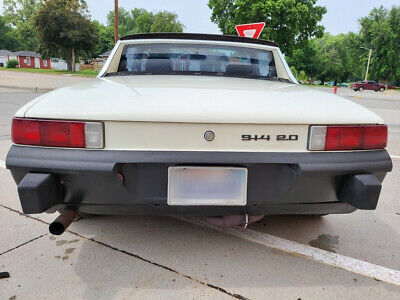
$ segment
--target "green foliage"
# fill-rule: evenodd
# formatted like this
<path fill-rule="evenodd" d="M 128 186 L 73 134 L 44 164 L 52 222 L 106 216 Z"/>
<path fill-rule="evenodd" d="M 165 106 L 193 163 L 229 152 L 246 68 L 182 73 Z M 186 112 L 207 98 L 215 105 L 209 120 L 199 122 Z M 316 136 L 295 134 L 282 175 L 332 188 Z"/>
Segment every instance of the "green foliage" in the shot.
<path fill-rule="evenodd" d="M 333 36 L 329 34 L 325 34 L 321 39 L 317 39 L 314 41 L 316 44 L 318 63 L 319 67 L 318 74 L 319 79 L 323 82 L 329 80 L 340 82 L 346 81 L 349 75 L 347 60 L 348 60 L 347 49 L 343 47 L 343 41 L 345 37 L 344 35 Z"/>
<path fill-rule="evenodd" d="M 287 57 L 288 64 L 292 66 L 297 70 L 303 71 L 309 81 L 314 81 L 317 75 L 320 68 L 320 62 L 318 58 L 318 52 L 317 45 L 314 40 L 309 40 L 304 46 L 303 48 L 294 50 L 291 56 Z M 295 75 L 299 81 L 298 75 Z"/>
<path fill-rule="evenodd" d="M 97 33 L 98 39 L 98 41 L 94 49 L 92 49 L 91 54 L 90 52 L 89 57 L 97 57 L 101 54 L 113 48 L 114 44 L 114 28 L 110 26 L 106 26 L 100 23 L 96 20 L 92 22 L 94 23 L 93 24 Z"/>
<path fill-rule="evenodd" d="M 280 46 L 284 53 L 289 55 L 297 48 L 304 46 L 310 37 L 321 37 L 323 34 L 323 26 L 317 24 L 326 12 L 326 8 L 321 6 L 316 6 L 317 0 L 209 0 L 208 6 L 212 9 L 212 13 L 211 20 L 218 25 L 221 31 L 225 34 L 236 34 L 235 25 L 256 22 L 265 22 L 266 26 L 260 38 L 277 42 Z"/>
<path fill-rule="evenodd" d="M 14 59 L 9 59 L 11 60 L 8 60 L 6 67 L 9 68 L 16 68 L 19 64 L 18 60 Z"/>
<path fill-rule="evenodd" d="M 34 73 L 48 73 L 56 75 L 60 75 L 71 74 L 89 77 L 94 77 L 98 75 L 99 71 L 100 70 L 93 69 L 95 70 L 87 70 L 71 72 L 71 71 L 53 69 L 49 69 L 29 68 L 17 68 L 13 71 L 23 72 Z M 4 68 L 0 67 L 0 71 Z"/>
<path fill-rule="evenodd" d="M 162 11 L 154 15 L 154 18 L 150 28 L 150 32 L 183 32 L 184 26 L 184 25 L 179 22 L 177 14 L 166 11 Z"/>
<path fill-rule="evenodd" d="M 338 82 L 363 80 L 365 75 L 369 51 L 369 49 L 373 49 L 369 75 L 369 79 L 372 79 L 387 83 L 398 83 L 400 80 L 400 61 L 399 57 L 400 41 L 400 7 L 393 7 L 390 11 L 382 7 L 372 10 L 367 17 L 360 19 L 361 28 L 360 33 L 354 33 L 342 34 L 335 36 L 326 33 L 322 38 L 315 38 L 309 41 L 305 46 L 300 49 L 296 49 L 288 59 L 289 64 L 295 68 L 299 74 L 303 70 L 311 81 L 315 79 L 323 81 L 338 81 Z"/>
<path fill-rule="evenodd" d="M 0 49 L 6 49 L 11 51 L 15 51 L 18 47 L 18 43 L 15 30 L 6 24 L 5 19 L 4 17 L 0 16 Z"/>
<path fill-rule="evenodd" d="M 38 39 L 37 32 L 36 28 L 34 24 L 34 16 L 38 9 L 41 0 L 3 0 L 3 15 L 6 23 L 14 28 L 15 34 L 14 36 L 17 42 L 21 49 L 34 51 L 38 50 Z"/>
<path fill-rule="evenodd" d="M 178 21 L 178 16 L 174 13 L 166 11 L 159 12 L 155 14 L 146 10 L 142 8 L 136 8 L 130 11 L 128 11 L 123 8 L 119 8 L 119 32 L 120 36 L 131 34 L 139 33 L 162 32 L 183 32 L 184 25 Z M 114 11 L 110 11 L 107 16 L 107 26 L 113 29 L 114 23 Z"/>
<path fill-rule="evenodd" d="M 349 80 L 356 80 L 361 78 L 364 71 L 362 66 L 365 64 L 360 64 L 364 57 L 360 54 L 359 41 L 359 36 L 353 33 L 345 34 L 334 36 L 327 33 L 321 38 L 316 38 L 308 41 L 307 45 L 301 49 L 296 49 L 288 59 L 289 64 L 294 66 L 299 72 L 304 71 L 310 82 L 317 80 L 324 82 L 329 81 L 345 82 Z"/>
<path fill-rule="evenodd" d="M 45 57 L 63 57 L 67 62 L 69 71 L 74 70 L 75 54 L 82 56 L 90 52 L 97 45 L 97 35 L 94 24 L 90 21 L 88 10 L 85 2 L 78 0 L 46 0 L 40 7 L 34 18 L 35 23 L 40 41 L 40 53 Z"/>
<path fill-rule="evenodd" d="M 164 11 L 156 13 L 150 12 L 142 8 L 136 8 L 129 11 L 123 8 L 119 8 L 119 33 L 120 37 L 130 34 L 157 32 L 183 32 L 184 25 L 178 21 L 178 16 L 174 13 L 168 11 Z M 111 49 L 114 45 L 114 11 L 110 11 L 107 15 L 107 25 L 103 25 L 96 21 L 93 22 L 97 32 L 98 38 L 98 42 L 94 50 L 90 56 L 95 57 Z"/>
<path fill-rule="evenodd" d="M 361 30 L 360 32 L 363 42 L 367 48 L 372 48 L 373 52 L 370 69 L 370 78 L 379 79 L 388 83 L 400 80 L 400 61 L 399 56 L 400 50 L 400 6 L 394 6 L 389 10 L 382 7 L 373 9 L 368 16 L 360 19 Z"/>

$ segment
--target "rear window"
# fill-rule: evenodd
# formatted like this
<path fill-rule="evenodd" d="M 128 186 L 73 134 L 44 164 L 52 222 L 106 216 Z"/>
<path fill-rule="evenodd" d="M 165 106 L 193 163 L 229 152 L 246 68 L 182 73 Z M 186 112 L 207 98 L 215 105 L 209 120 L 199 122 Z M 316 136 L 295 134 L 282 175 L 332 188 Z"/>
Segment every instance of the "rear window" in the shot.
<path fill-rule="evenodd" d="M 139 44 L 125 45 L 119 63 L 118 72 L 109 75 L 134 75 L 147 74 L 164 75 L 168 74 L 197 75 L 210 75 L 240 77 L 246 77 L 264 79 L 273 78 L 277 77 L 275 63 L 272 51 L 261 50 L 243 47 L 197 44 L 153 43 L 155 44 Z"/>

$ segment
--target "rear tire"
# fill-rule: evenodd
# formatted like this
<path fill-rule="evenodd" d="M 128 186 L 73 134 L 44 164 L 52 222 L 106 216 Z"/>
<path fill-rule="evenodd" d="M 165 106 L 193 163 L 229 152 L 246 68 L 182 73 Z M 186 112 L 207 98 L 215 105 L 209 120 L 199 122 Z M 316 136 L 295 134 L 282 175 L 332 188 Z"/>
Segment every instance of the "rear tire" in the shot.
<path fill-rule="evenodd" d="M 379 90 L 380 92 L 384 92 L 385 90 L 384 86 L 383 88 L 382 86 Z"/>
<path fill-rule="evenodd" d="M 360 92 L 362 92 L 364 89 L 364 87 L 359 87 L 358 90 Z"/>

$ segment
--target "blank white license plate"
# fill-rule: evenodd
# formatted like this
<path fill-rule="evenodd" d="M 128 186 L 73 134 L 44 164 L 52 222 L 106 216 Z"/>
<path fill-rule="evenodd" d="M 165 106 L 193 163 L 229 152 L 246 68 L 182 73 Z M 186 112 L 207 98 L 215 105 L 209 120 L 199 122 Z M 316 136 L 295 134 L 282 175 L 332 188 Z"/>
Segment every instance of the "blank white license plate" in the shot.
<path fill-rule="evenodd" d="M 177 205 L 181 206 L 198 205 L 227 206 L 242 206 L 246 205 L 247 199 L 247 168 L 221 167 L 169 167 L 168 172 L 168 205 Z"/>

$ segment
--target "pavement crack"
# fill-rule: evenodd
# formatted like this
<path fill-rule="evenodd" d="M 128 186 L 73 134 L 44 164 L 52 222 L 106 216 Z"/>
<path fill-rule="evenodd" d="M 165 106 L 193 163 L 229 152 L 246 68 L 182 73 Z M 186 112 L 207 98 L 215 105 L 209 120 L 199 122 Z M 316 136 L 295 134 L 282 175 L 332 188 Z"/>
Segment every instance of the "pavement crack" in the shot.
<path fill-rule="evenodd" d="M 115 247 L 94 239 L 92 238 L 88 238 L 77 233 L 69 230 L 66 231 L 77 236 L 83 239 L 88 240 L 113 250 L 129 256 L 133 257 L 142 261 L 153 265 L 183 277 L 200 284 L 218 291 L 232 297 L 232 298 L 245 300 L 250 299 L 239 294 L 230 292 L 223 288 L 200 280 L 190 276 L 182 273 L 169 267 L 145 258 L 133 253 Z M 2 207 L 18 214 L 27 218 L 35 220 L 48 225 L 50 224 L 42 220 L 23 213 L 19 211 L 6 206 L 0 204 L 0 207 Z M 47 235 L 48 234 L 44 234 L 14 248 L 0 254 L 0 255 L 4 254 Z"/>
<path fill-rule="evenodd" d="M 169 267 L 156 262 L 150 260 L 133 253 L 118 248 L 107 244 L 103 242 L 90 238 L 84 237 L 77 233 L 72 231 L 67 231 L 80 237 L 91 241 L 103 246 L 119 252 L 124 254 L 135 258 L 147 263 L 152 264 L 152 265 L 163 269 L 183 277 L 200 284 L 207 287 L 214 289 L 220 292 L 230 296 L 236 299 L 240 299 L 244 300 L 249 299 L 239 294 L 232 293 L 221 287 L 207 283 L 195 278 L 185 274 L 181 273 L 178 271 Z"/>
<path fill-rule="evenodd" d="M 43 234 L 30 240 L 19 245 L 8 250 L 1 253 L 0 252 L 0 256 L 13 251 L 14 250 L 19 248 L 30 243 L 39 239 L 49 234 L 46 234 L 48 233 L 44 234 Z"/>
<path fill-rule="evenodd" d="M 5 206 L 1 204 L 0 203 L 0 207 L 7 209 L 20 215 L 20 216 L 24 216 L 24 217 L 38 221 L 47 225 L 49 225 L 49 223 L 42 220 L 38 218 L 36 218 L 21 212 L 12 208 Z"/>

